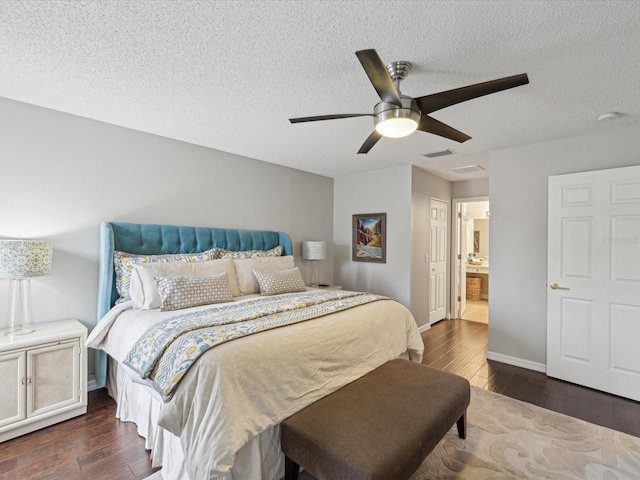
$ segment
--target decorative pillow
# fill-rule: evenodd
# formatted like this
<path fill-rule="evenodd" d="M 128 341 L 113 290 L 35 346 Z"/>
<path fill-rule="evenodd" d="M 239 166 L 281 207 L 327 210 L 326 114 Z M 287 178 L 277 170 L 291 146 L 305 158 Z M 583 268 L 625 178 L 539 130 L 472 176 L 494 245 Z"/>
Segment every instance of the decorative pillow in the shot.
<path fill-rule="evenodd" d="M 130 299 L 130 293 L 131 273 L 135 264 L 145 264 L 155 262 L 196 262 L 210 260 L 218 258 L 220 249 L 214 248 L 204 252 L 198 253 L 173 254 L 157 255 L 140 255 L 117 251 L 114 252 L 114 261 L 116 280 L 116 288 L 120 296 L 119 303 Z"/>
<path fill-rule="evenodd" d="M 268 250 L 231 251 L 229 250 L 220 249 L 220 253 L 218 258 L 245 258 L 268 257 L 278 257 L 282 255 L 283 251 L 283 246 L 277 246 L 272 249 Z"/>
<path fill-rule="evenodd" d="M 291 269 L 295 267 L 294 256 L 281 256 L 279 257 L 261 257 L 241 259 L 234 259 L 241 295 L 255 294 L 260 293 L 260 288 L 258 283 L 254 274 L 254 270 L 267 271 L 275 271 Z"/>
<path fill-rule="evenodd" d="M 298 267 L 289 270 L 271 271 L 273 272 L 266 271 L 254 270 L 254 274 L 258 282 L 260 290 L 260 294 L 264 296 L 269 295 L 275 295 L 287 293 L 306 291 L 306 286 Z"/>
<path fill-rule="evenodd" d="M 155 280 L 162 302 L 161 311 L 167 311 L 176 310 L 203 305 L 227 302 L 233 301 L 233 297 L 229 288 L 226 272 L 218 274 L 204 277 L 200 276 L 186 276 L 156 277 Z"/>
<path fill-rule="evenodd" d="M 167 277 L 180 275 L 185 276 L 208 276 L 226 272 L 230 290 L 233 296 L 240 296 L 240 292 L 233 259 L 218 259 L 209 261 L 195 262 L 162 262 L 134 265 L 131 278 L 130 296 L 134 303 L 134 308 L 145 309 L 161 308 L 162 301 L 155 282 L 155 277 Z"/>

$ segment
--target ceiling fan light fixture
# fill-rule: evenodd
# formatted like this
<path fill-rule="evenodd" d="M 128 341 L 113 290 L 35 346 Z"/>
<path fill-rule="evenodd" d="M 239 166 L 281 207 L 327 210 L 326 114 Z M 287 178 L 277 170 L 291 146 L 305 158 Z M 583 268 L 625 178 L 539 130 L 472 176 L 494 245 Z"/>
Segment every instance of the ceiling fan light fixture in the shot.
<path fill-rule="evenodd" d="M 414 132 L 417 129 L 418 123 L 412 119 L 408 118 L 391 118 L 378 123 L 375 127 L 377 132 L 385 137 L 392 138 L 399 138 L 407 136 Z"/>
<path fill-rule="evenodd" d="M 407 136 L 414 132 L 418 127 L 421 114 L 416 102 L 410 97 L 402 96 L 401 99 L 402 107 L 389 103 L 381 102 L 374 107 L 374 125 L 375 129 L 380 135 L 390 138 L 399 138 Z"/>

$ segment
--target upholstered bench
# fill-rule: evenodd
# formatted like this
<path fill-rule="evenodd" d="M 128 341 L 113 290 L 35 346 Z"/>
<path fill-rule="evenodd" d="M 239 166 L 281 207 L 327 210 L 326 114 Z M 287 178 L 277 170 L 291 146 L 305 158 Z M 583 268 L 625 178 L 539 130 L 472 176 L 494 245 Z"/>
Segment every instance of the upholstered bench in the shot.
<path fill-rule="evenodd" d="M 309 406 L 285 420 L 281 426 L 281 447 L 285 457 L 285 480 L 297 480 L 300 466 L 320 480 L 401 480 L 409 478 L 417 469 L 425 458 L 456 422 L 459 436 L 464 439 L 466 435 L 465 413 L 470 401 L 470 386 L 467 380 L 456 375 L 406 360 L 397 359 L 389 362 Z"/>

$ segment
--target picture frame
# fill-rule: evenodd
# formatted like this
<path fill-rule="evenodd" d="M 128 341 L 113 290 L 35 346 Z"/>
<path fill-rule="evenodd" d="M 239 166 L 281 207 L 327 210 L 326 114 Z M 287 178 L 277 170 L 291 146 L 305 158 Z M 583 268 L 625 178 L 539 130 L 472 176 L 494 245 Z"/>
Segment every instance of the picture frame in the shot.
<path fill-rule="evenodd" d="M 386 213 L 375 213 L 373 214 L 354 214 L 352 220 L 352 261 L 380 263 L 386 263 Z"/>

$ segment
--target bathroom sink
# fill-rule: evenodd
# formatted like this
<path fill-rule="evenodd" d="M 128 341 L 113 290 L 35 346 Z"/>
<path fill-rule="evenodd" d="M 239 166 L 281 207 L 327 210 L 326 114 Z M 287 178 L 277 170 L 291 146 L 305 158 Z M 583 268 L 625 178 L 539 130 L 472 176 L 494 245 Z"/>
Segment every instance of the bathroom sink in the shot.
<path fill-rule="evenodd" d="M 482 264 L 467 264 L 467 270 L 471 270 L 475 269 L 482 270 L 488 270 L 489 265 L 488 263 L 484 263 Z"/>

